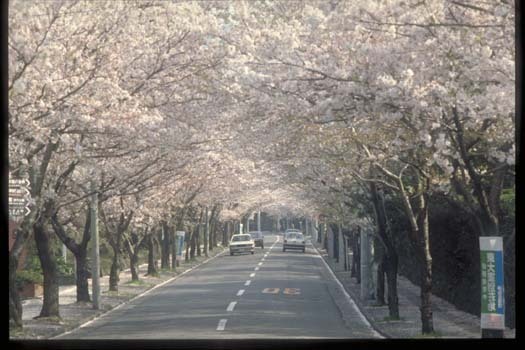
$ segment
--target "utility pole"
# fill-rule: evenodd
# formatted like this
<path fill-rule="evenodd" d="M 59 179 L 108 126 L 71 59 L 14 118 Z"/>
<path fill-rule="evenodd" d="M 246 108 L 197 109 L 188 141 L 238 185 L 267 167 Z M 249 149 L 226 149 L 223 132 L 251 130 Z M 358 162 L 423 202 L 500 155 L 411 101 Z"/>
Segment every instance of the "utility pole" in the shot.
<path fill-rule="evenodd" d="M 100 308 L 100 273 L 99 250 L 99 243 L 98 220 L 98 196 L 95 187 L 95 182 L 93 179 L 91 182 L 91 189 L 92 193 L 91 204 L 90 227 L 92 239 L 92 286 L 93 308 L 97 310 Z"/>
<path fill-rule="evenodd" d="M 246 220 L 246 224 L 245 233 L 248 233 L 249 231 L 249 225 L 250 217 L 249 214 Z"/>
<path fill-rule="evenodd" d="M 64 262 L 65 264 L 67 261 L 67 248 L 65 244 L 62 244 L 62 254 Z"/>
<path fill-rule="evenodd" d="M 261 231 L 261 227 L 260 216 L 261 212 L 260 214 L 260 210 L 258 211 L 257 220 L 257 230 L 260 231 Z"/>
<path fill-rule="evenodd" d="M 311 236 L 311 226 L 309 225 L 309 221 L 308 217 L 305 217 L 305 235 L 307 236 Z"/>

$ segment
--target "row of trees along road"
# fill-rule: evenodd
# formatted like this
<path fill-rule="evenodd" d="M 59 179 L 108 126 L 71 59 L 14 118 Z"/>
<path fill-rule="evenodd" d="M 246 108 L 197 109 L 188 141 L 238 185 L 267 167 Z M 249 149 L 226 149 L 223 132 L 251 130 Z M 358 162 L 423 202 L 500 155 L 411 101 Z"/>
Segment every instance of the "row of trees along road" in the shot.
<path fill-rule="evenodd" d="M 385 198 L 398 198 L 401 211 L 410 224 L 409 238 L 420 269 L 422 333 L 433 332 L 431 298 L 432 278 L 427 199 L 434 193 L 443 193 L 469 210 L 481 236 L 499 235 L 502 189 L 514 190 L 514 2 L 506 1 L 488 3 L 392 1 L 226 2 L 103 2 L 65 1 L 30 3 L 12 0 L 9 11 L 9 155 L 11 176 L 28 178 L 31 184 L 32 212 L 17 226 L 15 247 L 10 251 L 10 282 L 15 281 L 20 252 L 29 239 L 35 240 L 44 276 L 44 303 L 40 317 L 59 316 L 56 259 L 51 242 L 57 237 L 74 254 L 77 264 L 77 301 L 88 301 L 86 251 L 90 238 L 90 196 L 96 188 L 102 237 L 112 247 L 111 290 L 117 290 L 121 256 L 126 253 L 135 279 L 138 252 L 142 247 L 160 245 L 162 268 L 177 268 L 169 259 L 175 230 L 185 230 L 191 257 L 200 246 L 196 232 L 202 231 L 206 243 L 204 253 L 216 246 L 218 232 L 231 232 L 244 215 L 260 209 L 275 215 L 286 212 L 300 216 L 323 216 L 326 221 L 350 225 L 361 215 L 373 222 L 384 251 L 383 268 L 387 276 L 390 317 L 400 317 L 396 292 L 397 254 L 382 202 Z M 21 303 L 14 283 L 10 283 L 10 319 L 21 327 Z"/>

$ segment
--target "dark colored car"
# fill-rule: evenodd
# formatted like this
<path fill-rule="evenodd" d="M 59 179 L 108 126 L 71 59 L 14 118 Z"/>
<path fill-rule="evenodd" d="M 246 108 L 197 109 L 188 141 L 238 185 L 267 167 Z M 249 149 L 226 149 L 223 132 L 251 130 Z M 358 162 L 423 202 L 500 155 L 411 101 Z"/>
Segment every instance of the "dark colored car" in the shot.
<path fill-rule="evenodd" d="M 251 235 L 256 247 L 260 247 L 264 249 L 264 241 L 262 232 L 258 231 L 253 231 L 248 233 Z"/>

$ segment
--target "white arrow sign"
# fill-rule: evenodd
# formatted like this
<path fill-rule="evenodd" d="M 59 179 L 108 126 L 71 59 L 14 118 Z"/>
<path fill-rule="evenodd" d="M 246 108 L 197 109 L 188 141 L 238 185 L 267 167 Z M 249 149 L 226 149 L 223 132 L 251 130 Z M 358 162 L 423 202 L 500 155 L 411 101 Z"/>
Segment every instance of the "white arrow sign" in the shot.
<path fill-rule="evenodd" d="M 23 179 L 9 178 L 9 196 L 8 200 L 9 206 L 9 213 L 12 218 L 16 220 L 28 215 L 32 212 L 31 211 L 28 206 L 33 203 L 28 186 L 29 188 L 30 183 L 28 179 Z"/>

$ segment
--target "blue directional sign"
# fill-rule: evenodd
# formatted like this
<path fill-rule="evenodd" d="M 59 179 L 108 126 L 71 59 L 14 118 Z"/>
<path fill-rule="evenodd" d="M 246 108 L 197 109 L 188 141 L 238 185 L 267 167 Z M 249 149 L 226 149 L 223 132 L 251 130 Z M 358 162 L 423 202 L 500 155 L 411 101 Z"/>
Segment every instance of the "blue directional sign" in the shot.
<path fill-rule="evenodd" d="M 505 328 L 504 305 L 504 291 L 503 246 L 501 237 L 480 237 L 481 276 L 481 329 L 498 329 L 500 330 Z"/>

